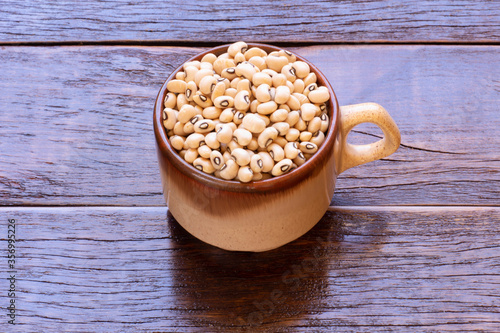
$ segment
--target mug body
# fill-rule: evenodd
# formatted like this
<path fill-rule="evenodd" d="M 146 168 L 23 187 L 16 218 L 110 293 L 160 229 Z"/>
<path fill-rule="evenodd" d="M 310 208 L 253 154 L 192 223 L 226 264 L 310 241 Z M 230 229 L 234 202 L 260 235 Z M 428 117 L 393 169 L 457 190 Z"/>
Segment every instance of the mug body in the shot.
<path fill-rule="evenodd" d="M 340 150 L 338 131 L 340 115 L 337 99 L 328 81 L 317 68 L 306 60 L 297 55 L 297 59 L 307 62 L 316 75 L 318 84 L 329 88 L 331 98 L 327 105 L 330 124 L 323 143 L 315 154 L 302 165 L 284 175 L 264 180 L 247 183 L 223 180 L 201 172 L 183 160 L 180 156 L 169 144 L 166 132 L 162 124 L 163 101 L 167 92 L 165 83 L 174 78 L 178 71 L 182 70 L 182 65 L 166 80 L 157 97 L 154 112 L 154 127 L 159 164 L 165 200 L 170 211 L 179 224 L 194 236 L 205 242 L 227 250 L 244 251 L 264 251 L 276 248 L 294 240 L 306 233 L 321 219 L 331 202 L 338 173 Z M 199 60 L 206 54 L 210 52 L 218 55 L 228 49 L 226 45 L 203 52 L 187 61 Z M 249 43 L 248 48 L 256 46 L 268 52 L 281 49 L 270 45 Z"/>

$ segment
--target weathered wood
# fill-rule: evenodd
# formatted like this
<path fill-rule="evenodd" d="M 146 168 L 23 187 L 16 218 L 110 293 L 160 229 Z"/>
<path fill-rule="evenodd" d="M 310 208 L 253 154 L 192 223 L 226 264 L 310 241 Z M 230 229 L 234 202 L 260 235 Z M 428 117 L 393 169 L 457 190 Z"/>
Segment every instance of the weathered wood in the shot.
<path fill-rule="evenodd" d="M 381 41 L 471 41 L 475 42 L 488 41 L 498 42 L 500 37 L 500 5 L 495 1 L 464 0 L 460 1 L 397 1 L 362 1 L 358 0 L 342 1 L 316 1 L 312 2 L 292 1 L 270 1 L 260 0 L 236 3 L 221 1 L 127 1 L 123 0 L 105 1 L 32 1 L 0 1 L 0 41 L 91 41 L 120 40 L 188 42 L 223 42 L 241 40 L 267 42 L 288 42 L 307 41 L 312 42 Z"/>
<path fill-rule="evenodd" d="M 163 205 L 152 130 L 152 110 L 155 97 L 163 81 L 174 68 L 202 49 L 195 48 L 148 47 L 2 47 L 0 51 L 0 125 L 0 205 Z M 377 102 L 385 106 L 401 129 L 403 146 L 390 158 L 348 170 L 339 178 L 333 205 L 451 205 L 455 204 L 498 205 L 500 201 L 500 119 L 498 115 L 498 102 L 500 95 L 499 47 L 408 46 L 318 46 L 291 49 L 315 63 L 331 81 L 340 103 Z M 353 142 L 370 141 L 380 132 L 377 128 L 359 126 L 359 131 L 368 133 L 353 135 Z"/>
<path fill-rule="evenodd" d="M 16 220 L 16 331 L 71 332 L 164 331 L 177 332 L 266 331 L 355 331 L 359 332 L 392 331 L 446 332 L 451 331 L 497 331 L 500 326 L 500 272 L 498 268 L 500 257 L 500 208 L 470 208 L 348 207 L 329 211 L 313 230 L 293 243 L 272 251 L 261 253 L 237 253 L 224 251 L 202 243 L 185 232 L 163 207 L 4 208 L 0 209 L 1 228 L 0 243 L 6 246 L 7 219 Z M 5 259 L 1 264 L 0 299 L 3 310 L 8 301 Z M 0 329 L 11 331 L 2 312 Z"/>

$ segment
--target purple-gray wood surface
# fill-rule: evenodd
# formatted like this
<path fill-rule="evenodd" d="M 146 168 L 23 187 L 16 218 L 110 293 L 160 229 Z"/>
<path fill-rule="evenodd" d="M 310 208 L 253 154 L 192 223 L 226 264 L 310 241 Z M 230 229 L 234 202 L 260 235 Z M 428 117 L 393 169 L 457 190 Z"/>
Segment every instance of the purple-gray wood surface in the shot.
<path fill-rule="evenodd" d="M 500 5 L 498 1 L 334 1 L 314 2 L 254 1 L 250 3 L 146 1 L 35 1 L 15 2 L 0 0 L 0 252 L 0 332 L 471 332 L 500 332 L 500 121 Z M 391 113 L 402 133 L 402 147 L 388 158 L 348 170 L 339 177 L 331 208 L 313 230 L 286 246 L 265 253 L 237 253 L 224 251 L 202 243 L 183 230 L 169 213 L 162 196 L 152 130 L 152 106 L 160 86 L 173 69 L 208 46 L 237 40 L 276 43 L 309 59 L 324 72 L 332 84 L 341 105 L 377 101 Z M 378 139 L 382 132 L 372 125 L 359 125 L 350 136 L 352 143 L 367 143 Z M 15 264 L 8 263 L 9 221 L 16 223 Z M 15 299 L 16 325 L 10 325 L 7 306 Z M 11 274 L 15 275 L 15 297 L 9 296 Z"/>

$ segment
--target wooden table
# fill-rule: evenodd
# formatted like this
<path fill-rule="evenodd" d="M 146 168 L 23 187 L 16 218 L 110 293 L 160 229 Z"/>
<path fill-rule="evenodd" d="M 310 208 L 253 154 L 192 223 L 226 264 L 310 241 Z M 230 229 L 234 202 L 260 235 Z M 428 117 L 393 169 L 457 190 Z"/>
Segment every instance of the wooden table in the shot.
<path fill-rule="evenodd" d="M 246 3 L 166 1 L 66 1 L 0 1 L 0 241 L 2 252 L 0 286 L 0 332 L 223 332 L 227 331 L 304 332 L 367 332 L 384 331 L 417 332 L 469 331 L 500 332 L 500 5 L 498 1 L 390 1 L 274 2 L 258 0 Z M 160 86 L 175 67 L 207 47 L 239 40 L 277 44 L 311 60 L 328 76 L 342 105 L 371 101 L 381 103 L 398 123 L 403 137 L 400 149 L 388 158 L 346 171 L 339 179 L 331 207 L 316 227 L 303 237 L 279 249 L 262 253 L 231 253 L 205 244 L 186 233 L 169 213 L 162 196 L 152 128 L 153 103 Z M 352 142 L 372 142 L 382 133 L 377 127 L 361 125 L 352 133 Z M 10 235 L 15 235 L 15 263 L 8 260 Z"/>

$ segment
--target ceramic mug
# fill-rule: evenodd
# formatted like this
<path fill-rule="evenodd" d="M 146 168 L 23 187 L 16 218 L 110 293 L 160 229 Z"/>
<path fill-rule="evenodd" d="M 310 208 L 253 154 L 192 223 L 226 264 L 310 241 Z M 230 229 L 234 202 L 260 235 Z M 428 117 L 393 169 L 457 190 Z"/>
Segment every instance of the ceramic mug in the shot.
<path fill-rule="evenodd" d="M 220 179 L 198 170 L 184 160 L 169 143 L 166 131 L 162 123 L 163 102 L 167 92 L 166 87 L 168 81 L 174 79 L 177 72 L 182 70 L 182 65 L 170 75 L 159 91 L 154 108 L 154 130 L 164 196 L 169 210 L 180 225 L 200 240 L 226 250 L 259 252 L 277 248 L 298 238 L 311 229 L 322 217 L 328 208 L 333 196 L 337 176 L 348 168 L 386 157 L 396 151 L 400 143 L 400 133 L 394 121 L 383 107 L 374 103 L 366 103 L 339 107 L 334 91 L 325 76 L 311 63 L 297 54 L 297 59 L 308 63 L 317 76 L 317 84 L 328 87 L 331 97 L 327 105 L 330 124 L 324 141 L 316 153 L 301 166 L 284 175 L 264 180 L 245 183 Z M 383 131 L 383 138 L 376 142 L 365 145 L 353 145 L 346 142 L 347 134 L 357 125 L 365 122 L 376 124 Z M 199 54 L 187 61 L 200 60 L 207 53 L 221 54 L 227 50 L 228 45 L 222 45 Z M 248 47 L 259 47 L 269 53 L 281 49 L 271 45 L 248 43 Z"/>

